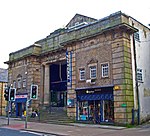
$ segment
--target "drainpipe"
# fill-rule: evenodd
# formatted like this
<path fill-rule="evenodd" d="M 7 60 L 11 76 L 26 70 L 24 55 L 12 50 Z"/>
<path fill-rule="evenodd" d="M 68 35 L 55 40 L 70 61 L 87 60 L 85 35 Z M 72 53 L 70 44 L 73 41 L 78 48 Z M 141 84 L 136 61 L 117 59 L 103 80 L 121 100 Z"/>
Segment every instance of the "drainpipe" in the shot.
<path fill-rule="evenodd" d="M 2 104 L 3 92 L 3 83 L 2 81 L 1 92 L 1 117 L 2 115 Z"/>
<path fill-rule="evenodd" d="M 139 90 L 138 85 L 137 72 L 137 65 L 136 52 L 135 41 L 134 34 L 132 35 L 133 43 L 133 48 L 134 58 L 135 62 L 134 60 L 135 70 L 135 79 L 136 85 L 135 83 L 136 87 L 135 85 L 136 91 L 137 98 L 136 96 L 137 102 L 138 111 L 137 115 L 138 121 L 137 119 L 138 126 L 140 123 L 140 104 L 139 100 L 140 102 L 139 97 Z"/>

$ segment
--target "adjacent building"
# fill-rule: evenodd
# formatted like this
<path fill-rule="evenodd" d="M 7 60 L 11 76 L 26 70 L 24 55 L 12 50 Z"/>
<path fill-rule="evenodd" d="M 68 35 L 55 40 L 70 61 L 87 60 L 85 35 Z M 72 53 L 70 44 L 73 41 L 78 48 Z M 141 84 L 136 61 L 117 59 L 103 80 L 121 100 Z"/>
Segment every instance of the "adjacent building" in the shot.
<path fill-rule="evenodd" d="M 146 119 L 150 118 L 150 108 L 148 103 L 150 103 L 150 83 L 149 85 L 150 73 L 149 65 L 150 57 L 150 29 L 142 24 L 134 18 L 130 17 L 129 21 L 131 25 L 138 29 L 138 32 L 134 33 L 134 38 L 131 38 L 131 45 L 132 63 L 133 82 L 134 101 L 134 103 L 135 109 L 139 109 L 140 113 L 140 120 L 143 121 Z M 136 70 L 137 74 L 136 76 L 135 72 Z"/>
<path fill-rule="evenodd" d="M 16 101 L 14 103 L 16 107 L 16 116 L 21 116 L 24 109 L 26 101 L 30 94 L 30 89 L 32 84 L 38 85 L 38 99 L 31 101 L 30 108 L 45 109 L 50 109 L 54 107 L 64 107 L 67 111 L 67 115 L 81 121 L 92 121 L 96 123 L 104 122 L 119 123 L 131 123 L 133 119 L 133 115 L 132 111 L 138 109 L 140 110 L 139 118 L 141 121 L 150 117 L 150 109 L 148 105 L 150 102 L 149 72 L 150 74 L 149 66 L 150 56 L 149 52 L 150 40 L 150 29 L 131 17 L 121 12 L 117 12 L 99 20 L 82 15 L 76 14 L 64 28 L 57 29 L 45 38 L 35 42 L 33 45 L 9 54 L 9 61 L 5 62 L 9 65 L 8 72 L 8 83 L 13 85 L 13 87 L 17 89 Z"/>
<path fill-rule="evenodd" d="M 0 116 L 2 116 L 6 115 L 6 111 L 7 103 L 4 98 L 4 93 L 6 85 L 7 87 L 8 79 L 8 70 L 6 69 L 0 68 Z"/>

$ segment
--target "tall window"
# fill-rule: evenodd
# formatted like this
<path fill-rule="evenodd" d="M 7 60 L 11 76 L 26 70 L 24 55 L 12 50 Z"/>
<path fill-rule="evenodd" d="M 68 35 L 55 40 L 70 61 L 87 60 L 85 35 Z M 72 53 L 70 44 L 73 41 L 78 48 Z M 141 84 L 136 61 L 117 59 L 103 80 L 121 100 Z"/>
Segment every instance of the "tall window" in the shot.
<path fill-rule="evenodd" d="M 21 88 L 21 78 L 18 78 L 18 88 Z"/>
<path fill-rule="evenodd" d="M 13 81 L 13 87 L 16 88 L 16 81 Z"/>
<path fill-rule="evenodd" d="M 23 86 L 25 89 L 26 85 L 26 79 L 24 79 L 23 82 Z"/>
<path fill-rule="evenodd" d="M 96 77 L 96 72 L 97 74 L 96 70 L 97 72 L 96 67 L 97 66 L 91 66 L 90 69 L 90 77 L 91 79 L 95 79 Z"/>
<path fill-rule="evenodd" d="M 144 81 L 143 80 L 142 73 L 142 69 L 137 69 L 137 80 L 140 82 Z"/>
<path fill-rule="evenodd" d="M 102 64 L 102 77 L 108 77 L 109 75 L 109 67 L 107 62 L 106 64 Z"/>
<path fill-rule="evenodd" d="M 85 69 L 84 68 L 79 70 L 80 72 L 80 80 L 85 80 Z"/>

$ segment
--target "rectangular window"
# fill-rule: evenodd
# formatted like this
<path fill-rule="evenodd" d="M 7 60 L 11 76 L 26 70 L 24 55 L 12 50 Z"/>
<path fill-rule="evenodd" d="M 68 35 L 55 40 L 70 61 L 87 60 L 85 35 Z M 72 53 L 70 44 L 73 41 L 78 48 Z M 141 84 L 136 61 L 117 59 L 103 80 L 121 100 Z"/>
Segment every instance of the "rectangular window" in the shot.
<path fill-rule="evenodd" d="M 109 73 L 109 67 L 107 62 L 106 64 L 102 64 L 102 77 L 108 77 Z"/>
<path fill-rule="evenodd" d="M 140 82 L 144 81 L 143 80 L 142 73 L 142 69 L 137 69 L 137 80 Z"/>
<path fill-rule="evenodd" d="M 21 88 L 21 78 L 18 78 L 18 88 Z"/>
<path fill-rule="evenodd" d="M 91 66 L 90 69 L 90 77 L 91 79 L 95 79 L 96 77 L 97 69 L 96 71 L 96 66 Z"/>
<path fill-rule="evenodd" d="M 140 39 L 139 32 L 135 32 L 137 33 L 134 33 L 134 37 L 136 41 L 140 41 Z"/>
<path fill-rule="evenodd" d="M 80 72 L 80 80 L 85 80 L 85 69 L 81 69 L 79 70 Z"/>

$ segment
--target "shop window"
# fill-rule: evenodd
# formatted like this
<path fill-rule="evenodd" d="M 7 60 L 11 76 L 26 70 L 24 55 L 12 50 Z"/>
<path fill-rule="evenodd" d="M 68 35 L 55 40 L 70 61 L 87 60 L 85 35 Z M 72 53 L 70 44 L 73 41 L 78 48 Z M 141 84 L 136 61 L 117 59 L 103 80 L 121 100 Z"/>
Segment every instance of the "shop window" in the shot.
<path fill-rule="evenodd" d="M 90 77 L 91 79 L 95 79 L 96 77 L 97 69 L 96 71 L 96 66 L 91 66 L 90 69 Z"/>
<path fill-rule="evenodd" d="M 79 111 L 78 120 L 87 120 L 88 118 L 88 101 L 82 101 L 84 102 L 80 102 L 79 105 Z"/>
<path fill-rule="evenodd" d="M 108 63 L 100 65 L 102 66 L 102 77 L 108 77 L 109 73 L 109 68 Z"/>
<path fill-rule="evenodd" d="M 143 82 L 142 69 L 137 69 L 137 79 L 139 82 Z"/>
<path fill-rule="evenodd" d="M 79 72 L 80 76 L 80 80 L 85 80 L 85 69 L 84 68 L 79 70 L 80 74 Z"/>

